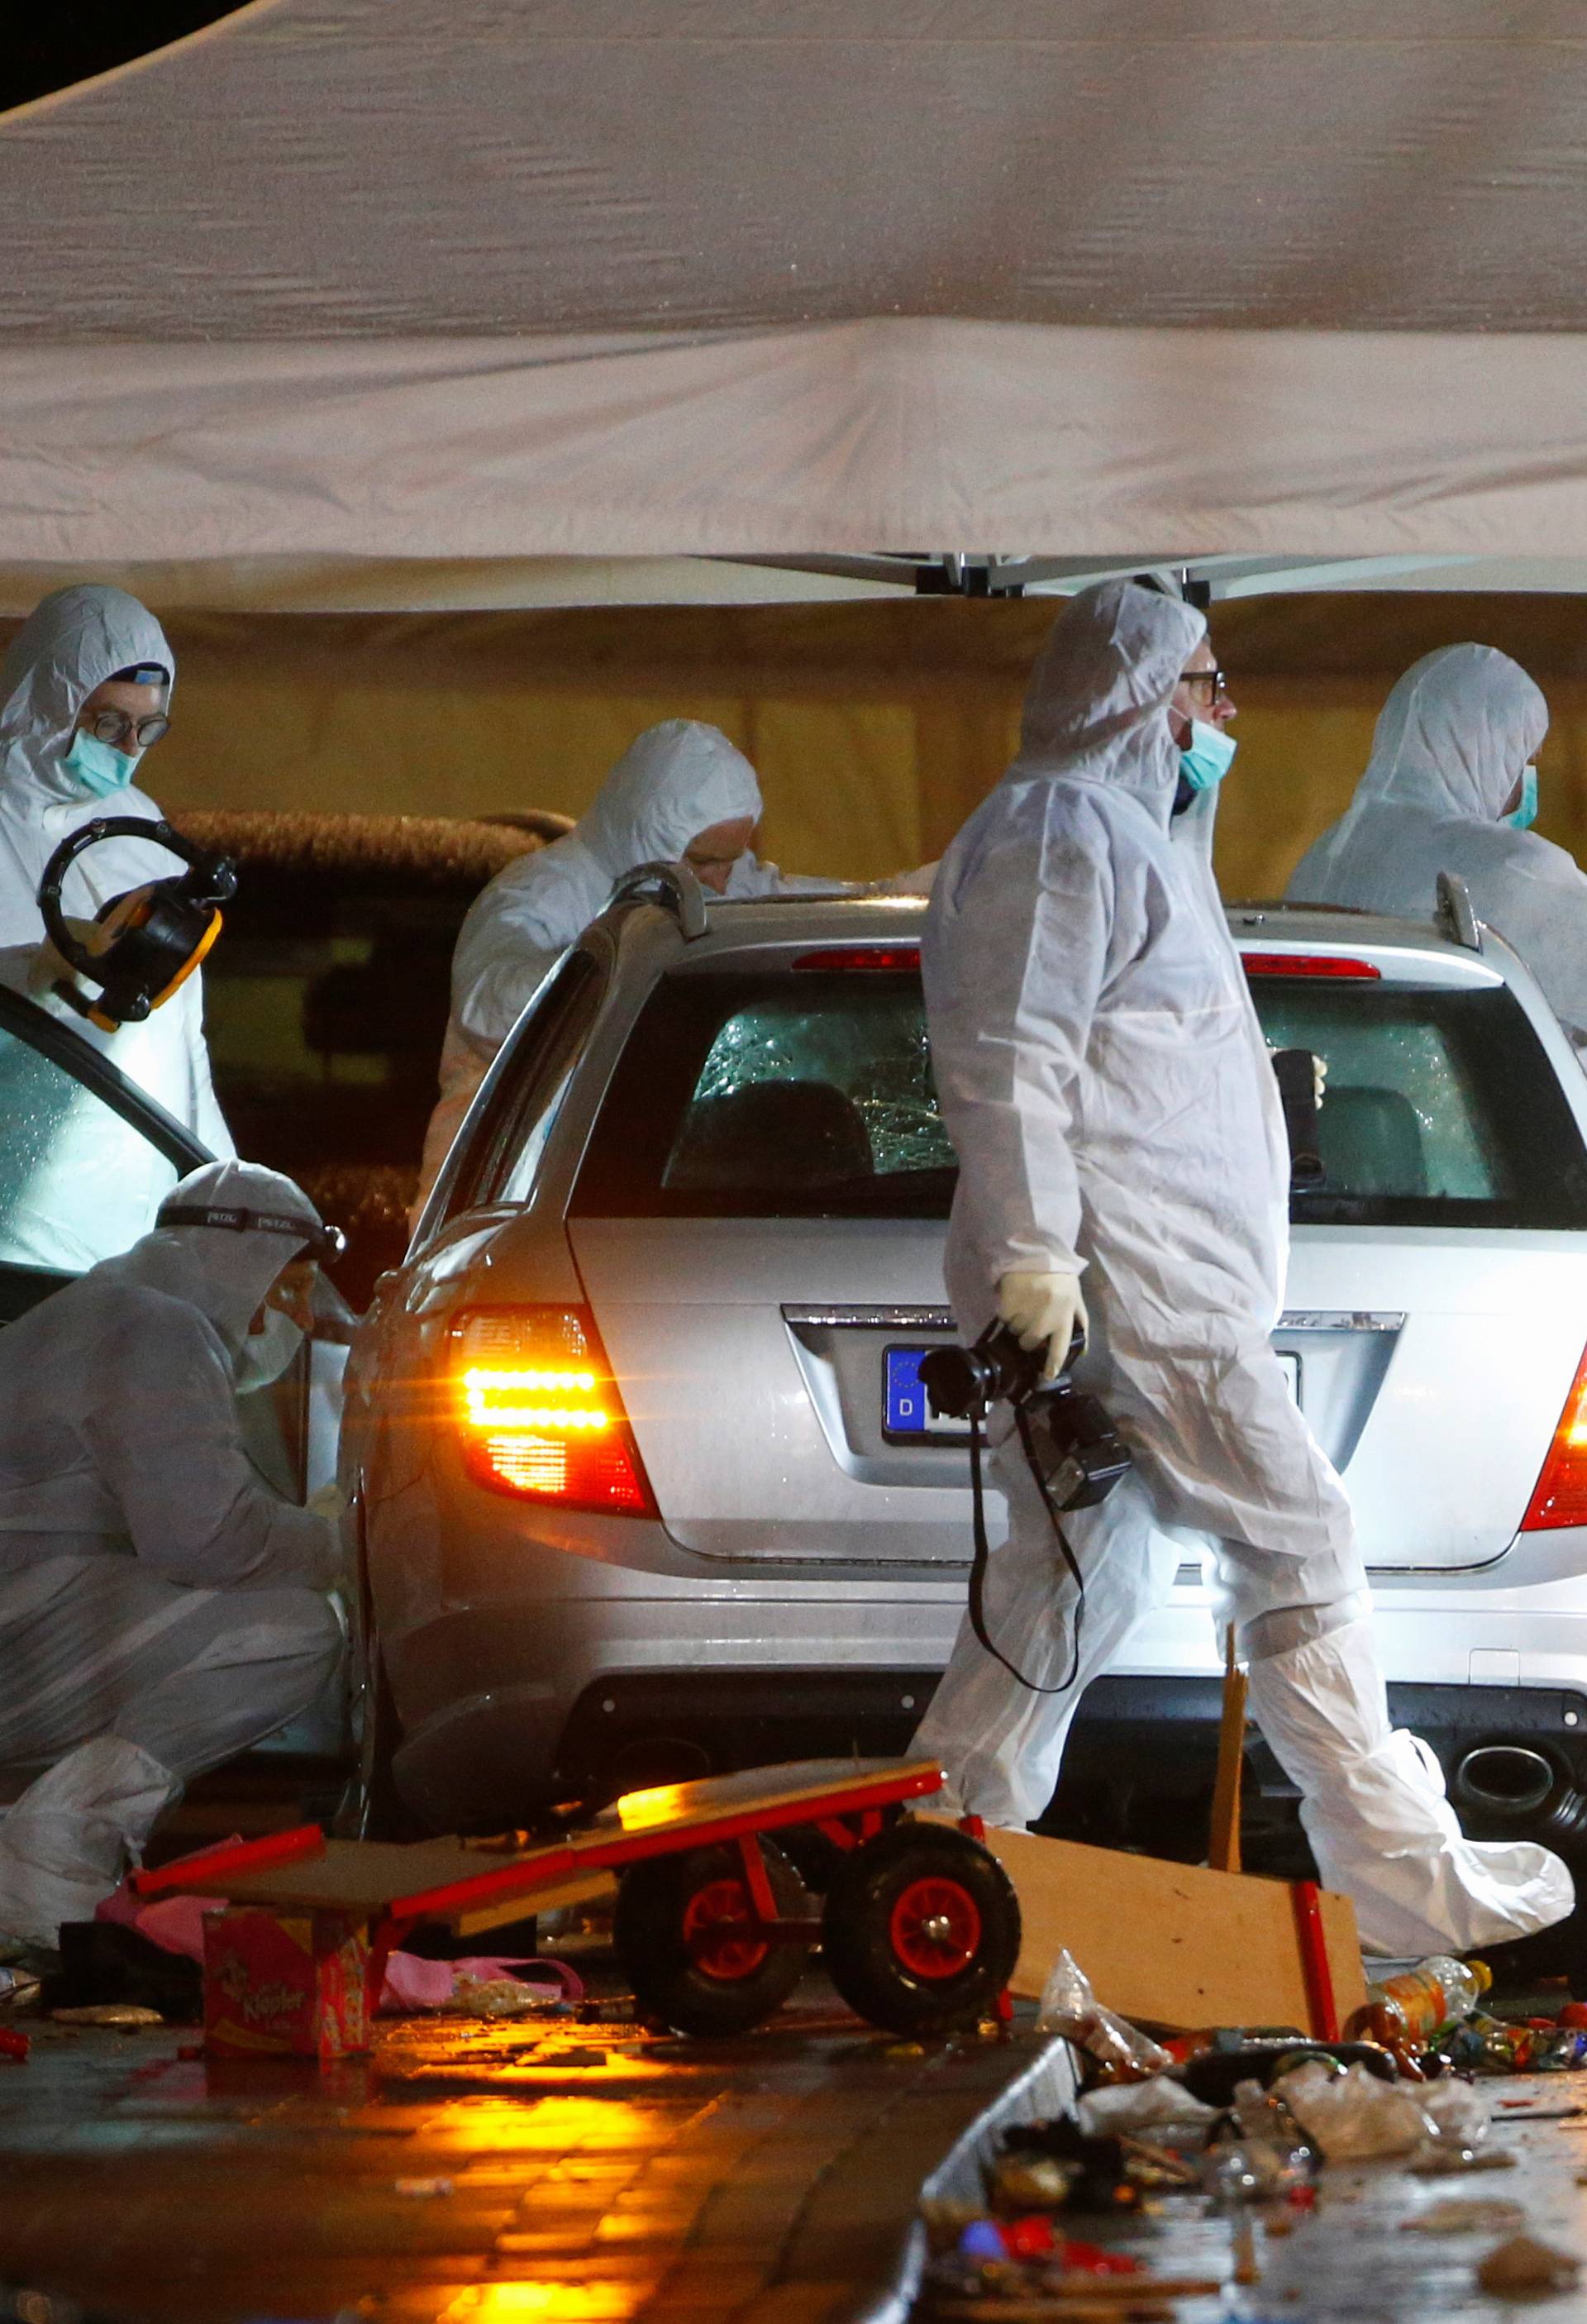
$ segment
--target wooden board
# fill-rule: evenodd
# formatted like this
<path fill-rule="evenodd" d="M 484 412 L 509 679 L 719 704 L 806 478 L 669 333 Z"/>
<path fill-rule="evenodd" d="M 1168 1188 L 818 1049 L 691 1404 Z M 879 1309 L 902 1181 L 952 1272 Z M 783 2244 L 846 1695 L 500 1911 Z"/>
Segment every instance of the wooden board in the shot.
<path fill-rule="evenodd" d="M 1129 2018 L 1184 2029 L 1219 2024 L 1290 2024 L 1310 2032 L 1312 2021 L 1289 1884 L 1254 1876 L 1230 1874 L 988 1826 L 983 1840 L 1009 1873 L 1020 1897 L 1024 1935 L 1010 1989 L 1020 1997 L 1038 1997 L 1060 1946 L 1067 1949 L 1086 1974 L 1100 2001 Z M 1340 2024 L 1365 2001 L 1365 1983 L 1353 1907 L 1344 1895 L 1321 1892 L 1319 1905 Z"/>
<path fill-rule="evenodd" d="M 617 1882 L 615 1874 L 595 1868 L 534 1888 L 531 1895 L 506 1899 L 495 1905 L 453 1914 L 447 1923 L 460 1936 L 479 1936 L 532 1914 L 542 1916 L 568 1906 L 609 1899 L 615 1895 Z"/>
<path fill-rule="evenodd" d="M 928 1759 L 893 1760 L 837 1758 L 782 1764 L 628 1794 L 622 1817 L 616 1808 L 606 1810 L 592 1828 L 569 1836 L 575 1849 L 593 1850 L 624 1831 L 663 1831 L 680 1834 L 725 1816 L 778 1816 L 805 1805 L 815 1813 L 837 1813 L 836 1798 L 852 1796 L 857 1805 L 872 1792 L 882 1798 L 920 1796 L 941 1788 L 943 1777 L 939 1762 Z M 642 1821 L 636 1820 L 634 1809 L 646 1803 Z"/>

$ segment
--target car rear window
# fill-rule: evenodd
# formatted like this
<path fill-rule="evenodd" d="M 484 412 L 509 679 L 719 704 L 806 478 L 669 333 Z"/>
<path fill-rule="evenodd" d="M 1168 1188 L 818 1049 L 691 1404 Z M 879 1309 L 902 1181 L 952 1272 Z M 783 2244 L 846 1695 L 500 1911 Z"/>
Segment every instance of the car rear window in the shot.
<path fill-rule="evenodd" d="M 937 1108 L 918 979 L 914 974 L 848 973 L 685 975 L 662 979 L 636 1022 L 597 1120 L 571 1205 L 576 1215 L 616 1217 L 946 1217 L 957 1171 Z M 1262 976 L 1252 981 L 1259 1014 L 1273 1047 L 1313 1048 L 1330 1067 L 1319 1128 L 1324 1178 L 1291 1194 L 1296 1222 L 1587 1229 L 1587 1152 L 1545 1052 L 1518 1001 L 1506 989 L 1443 990 L 1379 982 Z"/>
<path fill-rule="evenodd" d="M 609 1090 L 576 1191 L 575 1212 L 599 1216 L 946 1216 L 955 1176 L 955 1157 L 937 1110 L 918 979 L 914 973 L 838 973 L 683 976 L 663 979 L 641 1014 Z"/>

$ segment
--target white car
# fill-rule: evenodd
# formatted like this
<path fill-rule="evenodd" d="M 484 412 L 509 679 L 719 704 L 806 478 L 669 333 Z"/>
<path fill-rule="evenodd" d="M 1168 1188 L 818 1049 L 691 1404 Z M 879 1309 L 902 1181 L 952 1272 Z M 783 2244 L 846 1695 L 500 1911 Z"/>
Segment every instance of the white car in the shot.
<path fill-rule="evenodd" d="M 353 1352 L 343 1477 L 358 1496 L 375 1649 L 371 1765 L 408 1811 L 441 1826 L 525 1819 L 551 1802 L 827 1748 L 898 1748 L 908 1740 L 947 1653 L 964 1602 L 971 1526 L 964 1447 L 929 1426 L 915 1375 L 921 1351 L 949 1335 L 940 1264 L 955 1163 L 935 1108 L 918 982 L 919 901 L 807 897 L 706 907 L 687 876 L 669 872 L 632 884 L 545 981 L 475 1104 L 402 1269 L 385 1279 Z M 1587 1805 L 1587 1080 L 1530 975 L 1453 892 L 1443 927 L 1283 906 L 1229 913 L 1269 1039 L 1327 1060 L 1319 1180 L 1296 1185 L 1287 1308 L 1276 1337 L 1303 1408 L 1349 1485 L 1370 1568 L 1396 1714 L 1434 1743 L 1472 1830 L 1539 1832 L 1570 1848 Z M 1090 1690 L 1051 1818 L 1059 1828 L 1195 1857 L 1204 1850 L 1220 1667 L 1199 1569 L 1187 1565 L 1170 1602 L 1131 1637 L 1125 1664 Z M 1299 1840 L 1276 1766 L 1257 1748 L 1252 1798 Z"/>

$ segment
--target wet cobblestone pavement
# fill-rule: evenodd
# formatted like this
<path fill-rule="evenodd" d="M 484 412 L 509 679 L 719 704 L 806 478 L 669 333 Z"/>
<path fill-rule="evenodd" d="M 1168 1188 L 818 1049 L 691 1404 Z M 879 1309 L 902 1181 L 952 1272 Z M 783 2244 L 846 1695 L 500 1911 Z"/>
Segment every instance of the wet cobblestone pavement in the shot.
<path fill-rule="evenodd" d="M 34 2020 L 29 2062 L 0 2065 L 0 2283 L 36 2287 L 110 2316 L 189 2320 L 361 2316 L 379 2324 L 836 2324 L 886 2283 L 921 2179 L 991 2098 L 1029 2061 L 1033 2043 L 905 2046 L 859 2026 L 814 1978 L 789 2011 L 751 2038 L 702 2046 L 650 2036 L 619 2016 L 601 2024 L 399 2021 L 382 2027 L 373 2056 L 330 2066 L 205 2061 L 191 2028 L 84 2032 Z"/>

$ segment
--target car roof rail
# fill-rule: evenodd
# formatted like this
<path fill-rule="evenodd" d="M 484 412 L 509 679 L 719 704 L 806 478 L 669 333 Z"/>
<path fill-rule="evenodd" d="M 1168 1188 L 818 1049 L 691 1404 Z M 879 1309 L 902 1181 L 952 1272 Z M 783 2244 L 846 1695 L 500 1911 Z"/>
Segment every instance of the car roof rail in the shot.
<path fill-rule="evenodd" d="M 609 901 L 646 899 L 657 902 L 674 914 L 686 944 L 698 939 L 706 933 L 706 914 L 704 890 L 692 870 L 683 862 L 656 861 L 639 865 L 623 875 L 614 886 Z"/>
<path fill-rule="evenodd" d="M 1462 947 L 1480 954 L 1482 949 L 1481 927 L 1473 908 L 1467 882 L 1461 876 L 1442 871 L 1437 874 L 1435 921 L 1440 932 Z"/>

